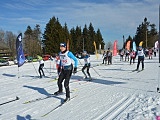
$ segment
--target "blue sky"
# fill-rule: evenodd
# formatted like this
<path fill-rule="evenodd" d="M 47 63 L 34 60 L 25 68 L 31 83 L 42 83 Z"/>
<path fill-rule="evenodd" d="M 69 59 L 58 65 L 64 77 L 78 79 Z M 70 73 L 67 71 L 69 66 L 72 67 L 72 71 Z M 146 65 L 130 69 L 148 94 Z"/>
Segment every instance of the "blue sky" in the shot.
<path fill-rule="evenodd" d="M 124 35 L 126 39 L 130 34 L 132 38 L 135 35 L 137 27 L 140 25 L 146 16 L 148 20 L 151 24 L 152 23 L 156 24 L 157 31 L 159 28 L 159 8 L 160 0 L 0 0 L 0 29 L 7 31 L 11 31 L 17 34 L 25 31 L 29 24 L 33 29 L 37 23 L 41 26 L 42 33 L 44 29 L 50 18 L 54 16 L 59 18 L 59 20 L 62 25 L 66 22 L 69 29 L 73 27 L 80 26 L 83 28 L 85 24 L 89 25 L 90 21 L 93 25 L 96 32 L 99 27 L 101 31 L 103 38 L 106 43 L 110 41 L 118 40 L 119 46 L 122 46 L 123 36 Z"/>

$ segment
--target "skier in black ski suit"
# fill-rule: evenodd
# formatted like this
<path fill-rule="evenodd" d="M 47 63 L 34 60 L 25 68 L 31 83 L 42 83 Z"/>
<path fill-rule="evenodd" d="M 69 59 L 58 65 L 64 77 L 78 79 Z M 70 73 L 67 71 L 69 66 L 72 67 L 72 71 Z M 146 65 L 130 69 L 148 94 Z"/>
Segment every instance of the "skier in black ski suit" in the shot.
<path fill-rule="evenodd" d="M 39 69 L 38 69 L 40 76 L 40 78 L 42 78 L 42 74 L 43 74 L 44 77 L 45 75 L 43 70 L 44 64 L 44 62 L 42 57 L 38 55 L 37 56 L 39 63 Z M 42 73 L 41 73 L 41 72 L 42 72 Z"/>
<path fill-rule="evenodd" d="M 67 48 L 66 43 L 62 43 L 61 42 L 60 47 L 61 52 L 59 53 L 60 59 L 60 61 L 61 71 L 59 75 L 58 82 L 57 82 L 59 90 L 53 94 L 56 95 L 61 94 L 63 92 L 62 85 L 63 80 L 65 79 L 64 84 L 64 85 L 66 92 L 66 97 L 64 101 L 65 102 L 69 100 L 70 100 L 70 96 L 69 83 L 70 78 L 72 74 L 73 66 L 71 59 L 73 59 L 75 64 L 74 65 L 74 69 L 73 73 L 76 73 L 77 72 L 77 68 L 78 62 L 76 58 L 72 53 L 73 52 L 68 51 Z"/>
<path fill-rule="evenodd" d="M 137 69 L 135 70 L 139 70 L 139 67 L 141 61 L 142 63 L 142 70 L 144 70 L 144 57 L 145 55 L 143 50 L 141 46 L 139 46 L 139 50 L 137 51 L 138 59 Z"/>
<path fill-rule="evenodd" d="M 89 77 L 89 80 L 92 80 L 91 76 L 89 72 L 90 66 L 90 57 L 85 50 L 82 55 L 83 55 L 83 58 L 85 63 L 82 69 L 83 74 L 85 75 L 84 79 L 87 79 L 87 76 L 85 72 L 84 71 L 87 67 L 87 73 Z"/>

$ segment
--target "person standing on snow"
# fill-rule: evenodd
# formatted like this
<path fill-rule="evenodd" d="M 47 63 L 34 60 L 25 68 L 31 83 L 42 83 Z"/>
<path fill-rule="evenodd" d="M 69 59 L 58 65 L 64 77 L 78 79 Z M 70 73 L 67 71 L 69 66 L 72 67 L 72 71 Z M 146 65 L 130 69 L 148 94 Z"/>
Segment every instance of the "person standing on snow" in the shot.
<path fill-rule="evenodd" d="M 149 54 L 149 59 L 153 59 L 152 58 L 153 51 L 152 48 L 150 48 L 148 54 L 149 52 L 148 56 Z"/>
<path fill-rule="evenodd" d="M 124 52 L 123 48 L 120 52 L 120 61 L 123 61 Z"/>
<path fill-rule="evenodd" d="M 87 67 L 87 73 L 89 77 L 89 80 L 93 80 L 92 79 L 89 72 L 90 66 L 90 57 L 85 50 L 82 55 L 83 55 L 83 58 L 85 63 L 82 69 L 83 74 L 85 75 L 84 79 L 87 79 L 87 76 L 85 72 L 84 71 Z"/>
<path fill-rule="evenodd" d="M 139 68 L 140 62 L 142 62 L 142 70 L 144 70 L 144 57 L 145 55 L 143 50 L 141 46 L 139 46 L 139 49 L 137 53 L 138 57 L 138 62 L 136 71 L 137 70 L 138 72 Z"/>
<path fill-rule="evenodd" d="M 66 101 L 70 100 L 70 93 L 69 84 L 70 78 L 72 74 L 73 67 L 71 59 L 73 59 L 75 64 L 74 65 L 74 69 L 73 73 L 76 73 L 77 71 L 78 60 L 76 58 L 73 54 L 73 53 L 67 50 L 67 48 L 66 43 L 62 43 L 61 42 L 60 47 L 61 52 L 59 54 L 60 58 L 60 62 L 61 70 L 58 80 L 58 82 L 57 82 L 59 90 L 53 94 L 56 95 L 61 94 L 63 92 L 62 87 L 62 83 L 65 78 L 64 85 L 66 93 L 66 98 L 64 100 L 65 103 Z"/>
<path fill-rule="evenodd" d="M 156 57 L 156 52 L 157 52 L 156 48 L 153 48 L 154 53 L 154 57 Z"/>
<path fill-rule="evenodd" d="M 107 53 L 107 55 L 108 65 L 111 64 L 112 64 L 112 53 L 110 49 L 111 48 L 108 48 Z"/>
<path fill-rule="evenodd" d="M 132 50 L 132 52 L 130 54 L 130 66 L 132 62 L 133 59 L 133 65 L 135 62 L 136 54 L 134 50 Z"/>
<path fill-rule="evenodd" d="M 42 57 L 38 55 L 37 56 L 39 63 L 39 69 L 38 69 L 40 76 L 40 78 L 42 78 L 42 74 L 43 74 L 44 77 L 45 75 L 43 70 L 44 64 L 44 62 Z M 42 72 L 42 73 L 41 73 L 41 72 Z"/>
<path fill-rule="evenodd" d="M 107 56 L 107 52 L 106 54 L 105 50 L 102 56 L 103 60 L 102 64 L 106 64 Z"/>
<path fill-rule="evenodd" d="M 56 54 L 55 60 L 57 72 L 58 75 L 56 79 L 60 78 L 59 77 L 60 71 L 61 71 L 60 62 L 60 58 L 58 54 Z"/>

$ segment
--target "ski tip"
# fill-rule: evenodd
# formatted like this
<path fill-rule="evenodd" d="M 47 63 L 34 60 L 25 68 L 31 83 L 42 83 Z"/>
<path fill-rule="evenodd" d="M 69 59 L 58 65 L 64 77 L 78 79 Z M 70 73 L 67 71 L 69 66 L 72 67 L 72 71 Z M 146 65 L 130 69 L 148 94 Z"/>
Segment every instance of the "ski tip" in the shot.
<path fill-rule="evenodd" d="M 30 102 L 27 102 L 29 101 L 25 102 L 22 104 L 26 104 Z"/>
<path fill-rule="evenodd" d="M 16 100 L 19 100 L 20 99 L 17 95 L 16 98 Z"/>
<path fill-rule="evenodd" d="M 159 88 L 158 86 L 157 88 L 157 92 L 160 93 Z"/>

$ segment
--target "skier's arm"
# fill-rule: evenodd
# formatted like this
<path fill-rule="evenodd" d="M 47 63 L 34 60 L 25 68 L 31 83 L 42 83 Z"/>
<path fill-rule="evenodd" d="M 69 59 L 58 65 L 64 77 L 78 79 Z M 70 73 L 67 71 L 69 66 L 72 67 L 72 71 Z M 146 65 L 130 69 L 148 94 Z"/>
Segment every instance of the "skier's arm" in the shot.
<path fill-rule="evenodd" d="M 77 67 L 78 65 L 78 60 L 77 59 L 73 54 L 72 52 L 68 52 L 68 57 L 69 57 L 74 60 L 74 67 L 78 68 Z"/>

